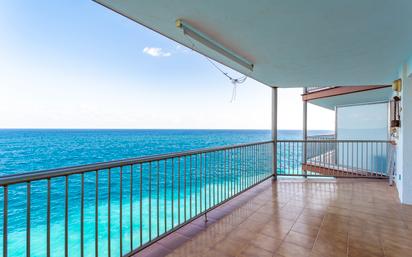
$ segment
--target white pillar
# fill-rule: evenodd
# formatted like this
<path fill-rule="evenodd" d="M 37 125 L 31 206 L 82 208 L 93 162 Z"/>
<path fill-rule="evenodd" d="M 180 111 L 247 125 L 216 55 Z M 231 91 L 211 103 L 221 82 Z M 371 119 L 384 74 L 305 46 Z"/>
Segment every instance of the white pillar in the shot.
<path fill-rule="evenodd" d="M 404 204 L 412 204 L 412 130 L 412 73 L 411 68 L 406 64 L 402 67 L 401 76 L 402 81 L 401 102 L 402 109 L 401 114 L 401 125 L 397 148 L 397 172 L 396 181 L 400 199 Z"/>
<path fill-rule="evenodd" d="M 304 142 L 303 145 L 302 162 L 305 163 L 306 163 L 307 155 L 307 143 L 306 145 L 307 137 L 307 101 L 305 100 L 303 100 L 303 138 Z M 307 88 L 303 88 L 303 94 L 306 94 L 307 92 Z M 307 177 L 307 172 L 305 169 L 303 172 L 305 177 Z"/>
<path fill-rule="evenodd" d="M 273 166 L 273 177 L 276 181 L 277 177 L 277 116 L 278 98 L 277 87 L 273 87 L 272 90 L 272 121 L 271 134 L 271 138 L 273 142 L 272 164 Z"/>

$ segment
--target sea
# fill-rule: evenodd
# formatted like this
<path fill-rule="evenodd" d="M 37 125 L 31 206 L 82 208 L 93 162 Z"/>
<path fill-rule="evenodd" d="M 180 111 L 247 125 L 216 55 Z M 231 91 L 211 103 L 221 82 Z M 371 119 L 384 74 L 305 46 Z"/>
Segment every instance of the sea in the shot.
<path fill-rule="evenodd" d="M 143 176 L 143 185 L 149 180 L 163 185 L 167 190 L 164 195 L 151 195 L 157 190 L 142 190 L 135 195 L 121 194 L 118 188 L 121 179 L 127 191 L 128 177 L 139 171 L 128 170 L 122 179 L 117 171 L 108 179 L 107 173 L 101 173 L 96 183 L 96 173 L 84 174 L 84 190 L 83 221 L 81 223 L 80 186 L 80 175 L 70 176 L 67 181 L 63 178 L 37 181 L 30 184 L 30 209 L 27 208 L 27 183 L 8 186 L 7 240 L 4 240 L 4 195 L 5 189 L 0 187 L 0 229 L 0 253 L 4 248 L 3 242 L 7 241 L 8 257 L 27 256 L 28 244 L 31 257 L 47 256 L 47 250 L 54 256 L 65 256 L 65 241 L 69 256 L 81 256 L 81 247 L 85 256 L 110 256 L 120 256 L 138 247 L 174 226 L 181 212 L 176 203 L 190 198 L 190 204 L 197 196 L 196 192 L 208 192 L 223 185 L 227 182 L 224 177 L 215 181 L 213 185 L 196 187 L 188 193 L 177 192 L 176 186 L 170 185 L 170 174 L 155 178 Z M 0 129 L 0 177 L 15 174 L 138 157 L 207 148 L 271 140 L 270 130 L 247 130 L 131 129 Z M 302 130 L 278 130 L 278 139 L 302 139 Z M 199 206 L 196 201 L 184 212 L 183 217 L 195 215 Z M 65 222 L 65 198 L 66 182 L 68 186 L 67 222 Z M 309 131 L 310 135 L 331 133 L 329 130 Z M 157 213 L 153 213 L 152 207 L 157 205 Z M 123 220 L 121 227 L 119 221 L 121 216 Z M 65 237 L 65 226 L 69 228 Z M 108 180 L 113 190 L 107 186 Z M 205 201 L 203 208 L 209 207 Z M 50 212 L 48 216 L 47 209 L 48 203 Z M 46 244 L 49 235 L 50 245 Z M 220 200 L 224 200 L 224 196 L 220 195 Z M 47 219 L 51 221 L 47 228 Z M 83 241 L 81 234 L 83 224 Z M 108 196 L 111 200 L 109 207 Z M 47 193 L 50 185 L 50 194 Z"/>

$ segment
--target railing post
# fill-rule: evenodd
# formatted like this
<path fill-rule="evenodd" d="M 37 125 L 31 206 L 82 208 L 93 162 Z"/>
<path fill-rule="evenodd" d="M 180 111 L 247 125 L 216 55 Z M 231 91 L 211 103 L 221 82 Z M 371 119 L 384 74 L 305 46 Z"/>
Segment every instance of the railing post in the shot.
<path fill-rule="evenodd" d="M 306 163 L 307 157 L 307 138 L 308 140 L 307 133 L 307 100 L 303 100 L 303 139 L 304 141 L 302 147 L 303 147 L 302 152 L 302 163 Z M 304 177 L 307 178 L 307 171 L 305 170 L 303 170 Z M 303 94 L 306 94 L 307 92 L 307 88 L 303 88 Z"/>
<path fill-rule="evenodd" d="M 273 145 L 272 159 L 273 171 L 273 179 L 276 180 L 277 178 L 277 114 L 278 100 L 277 87 L 272 87 L 272 122 L 271 133 Z"/>

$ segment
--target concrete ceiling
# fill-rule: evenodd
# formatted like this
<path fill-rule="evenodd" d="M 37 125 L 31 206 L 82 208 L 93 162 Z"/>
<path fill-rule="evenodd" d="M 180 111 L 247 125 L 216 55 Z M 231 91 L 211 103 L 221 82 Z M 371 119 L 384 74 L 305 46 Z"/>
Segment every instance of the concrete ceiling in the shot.
<path fill-rule="evenodd" d="M 229 59 L 199 43 L 195 45 L 195 50 L 211 58 L 270 86 L 284 87 L 389 84 L 398 77 L 398 69 L 412 54 L 412 0 L 261 0 L 257 1 L 247 0 L 169 0 L 165 1 L 155 0 L 124 0 L 120 1 L 110 0 L 94 0 L 97 2 L 173 40 L 191 48 L 191 44 L 187 37 L 175 25 L 176 19 L 182 19 L 223 45 L 254 63 L 254 70 L 251 72 Z"/>

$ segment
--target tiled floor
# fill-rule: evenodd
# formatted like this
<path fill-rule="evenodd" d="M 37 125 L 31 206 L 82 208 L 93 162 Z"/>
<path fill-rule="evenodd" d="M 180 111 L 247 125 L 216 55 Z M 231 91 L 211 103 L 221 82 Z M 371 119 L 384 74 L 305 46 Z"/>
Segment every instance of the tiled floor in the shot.
<path fill-rule="evenodd" d="M 386 180 L 360 179 L 306 179 L 280 179 L 276 182 L 267 181 L 209 213 L 207 224 L 202 217 L 144 250 L 135 256 L 251 256 L 255 257 L 278 256 L 288 257 L 293 256 L 323 256 L 327 257 L 352 256 L 412 256 L 412 206 L 400 205 L 395 188 L 388 185 Z"/>

